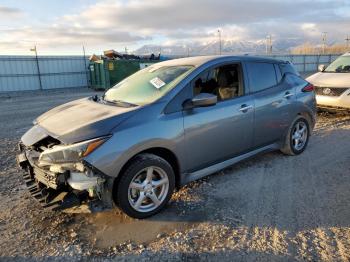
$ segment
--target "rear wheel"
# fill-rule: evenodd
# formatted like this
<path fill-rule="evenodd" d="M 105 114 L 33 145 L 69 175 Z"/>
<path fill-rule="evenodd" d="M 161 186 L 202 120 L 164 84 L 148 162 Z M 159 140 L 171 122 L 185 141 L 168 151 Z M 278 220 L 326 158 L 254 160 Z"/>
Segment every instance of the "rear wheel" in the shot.
<path fill-rule="evenodd" d="M 115 199 L 122 211 L 128 215 L 135 218 L 145 218 L 153 215 L 159 212 L 168 202 L 174 190 L 175 184 L 175 178 L 173 170 L 170 164 L 162 158 L 152 154 L 141 154 L 134 159 L 122 175 L 117 187 Z"/>
<path fill-rule="evenodd" d="M 287 134 L 285 138 L 284 144 L 281 150 L 284 154 L 291 155 L 296 155 L 300 154 L 304 151 L 308 144 L 310 134 L 310 130 L 308 121 L 304 118 L 300 116 L 295 120 L 289 129 Z"/>

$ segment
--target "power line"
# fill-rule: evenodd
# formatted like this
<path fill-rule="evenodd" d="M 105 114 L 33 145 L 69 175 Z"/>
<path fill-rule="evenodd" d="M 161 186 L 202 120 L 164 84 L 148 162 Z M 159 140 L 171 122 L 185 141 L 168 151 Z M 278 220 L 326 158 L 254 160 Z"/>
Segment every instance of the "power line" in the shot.
<path fill-rule="evenodd" d="M 195 52 L 198 54 L 200 54 L 203 50 L 211 45 L 214 45 L 216 42 L 216 40 L 214 40 L 208 43 L 209 44 L 204 45 L 198 50 Z"/>

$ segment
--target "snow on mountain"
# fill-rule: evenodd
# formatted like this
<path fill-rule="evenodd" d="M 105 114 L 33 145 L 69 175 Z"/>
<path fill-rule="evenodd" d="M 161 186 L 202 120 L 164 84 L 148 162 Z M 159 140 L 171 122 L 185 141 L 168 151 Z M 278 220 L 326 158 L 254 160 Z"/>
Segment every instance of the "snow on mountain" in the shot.
<path fill-rule="evenodd" d="M 188 55 L 206 55 L 219 54 L 219 41 L 214 41 L 210 43 L 193 43 L 189 44 L 159 45 L 145 45 L 135 50 L 135 54 L 141 55 L 154 53 L 155 54 L 161 53 L 163 55 L 187 56 Z M 266 50 L 266 40 L 247 41 L 221 40 L 221 44 L 222 54 L 265 54 Z M 273 41 L 273 53 L 284 53 L 288 52 L 291 48 L 295 47 L 301 44 L 301 41 L 296 39 L 283 39 Z"/>

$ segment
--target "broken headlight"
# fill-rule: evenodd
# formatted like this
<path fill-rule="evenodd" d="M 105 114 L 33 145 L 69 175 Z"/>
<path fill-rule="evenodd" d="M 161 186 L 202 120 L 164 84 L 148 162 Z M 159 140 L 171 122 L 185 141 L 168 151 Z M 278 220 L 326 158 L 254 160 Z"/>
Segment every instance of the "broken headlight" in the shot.
<path fill-rule="evenodd" d="M 46 165 L 58 164 L 69 163 L 75 163 L 80 161 L 84 157 L 85 157 L 91 153 L 102 144 L 107 141 L 109 137 L 103 137 L 99 138 L 90 140 L 70 145 L 56 145 L 49 149 L 43 151 L 40 155 L 39 159 L 39 163 L 41 166 Z"/>

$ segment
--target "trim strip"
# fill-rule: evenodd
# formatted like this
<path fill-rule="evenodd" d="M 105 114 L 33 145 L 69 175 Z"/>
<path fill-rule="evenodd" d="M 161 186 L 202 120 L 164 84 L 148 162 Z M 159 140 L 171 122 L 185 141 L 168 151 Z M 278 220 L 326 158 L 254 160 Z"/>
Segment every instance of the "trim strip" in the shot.
<path fill-rule="evenodd" d="M 199 179 L 214 173 L 227 167 L 254 156 L 261 153 L 266 152 L 272 151 L 276 150 L 280 148 L 278 144 L 274 143 L 254 150 L 244 154 L 235 157 L 224 161 L 194 172 L 192 173 L 187 173 L 183 174 L 183 179 L 181 184 L 184 185 L 188 183 Z"/>

